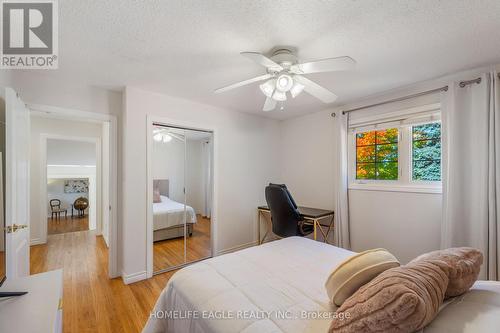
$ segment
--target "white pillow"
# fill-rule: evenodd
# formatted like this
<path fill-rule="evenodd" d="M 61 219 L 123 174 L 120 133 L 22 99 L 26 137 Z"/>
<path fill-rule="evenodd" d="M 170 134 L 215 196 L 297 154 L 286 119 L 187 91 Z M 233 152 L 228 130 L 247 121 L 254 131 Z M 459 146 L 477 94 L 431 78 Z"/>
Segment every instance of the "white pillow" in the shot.
<path fill-rule="evenodd" d="M 388 269 L 400 266 L 399 262 L 391 253 L 384 249 L 379 248 L 365 251 L 348 258 L 338 266 L 335 269 L 329 276 L 325 284 L 329 298 L 335 305 L 340 306 L 343 302 L 357 291 L 360 287 L 369 282 L 379 274 Z"/>

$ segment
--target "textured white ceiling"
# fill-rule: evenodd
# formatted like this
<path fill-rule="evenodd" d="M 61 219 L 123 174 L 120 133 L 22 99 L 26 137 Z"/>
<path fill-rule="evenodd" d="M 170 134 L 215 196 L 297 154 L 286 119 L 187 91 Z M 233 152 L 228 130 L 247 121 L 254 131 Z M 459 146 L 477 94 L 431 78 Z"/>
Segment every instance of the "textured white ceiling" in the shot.
<path fill-rule="evenodd" d="M 355 72 L 313 74 L 308 76 L 339 95 L 336 105 L 343 104 L 371 94 L 458 71 L 500 61 L 500 44 L 497 39 L 500 28 L 500 0 L 423 0 L 403 1 L 381 0 L 341 0 L 333 1 L 295 0 L 241 1 L 187 0 L 150 1 L 110 0 L 105 1 L 59 0 L 60 47 L 60 70 L 39 73 L 63 82 L 76 81 L 90 85 L 120 89 L 127 84 L 234 110 L 260 114 L 264 98 L 256 84 L 218 95 L 212 94 L 215 88 L 265 73 L 262 68 L 239 55 L 241 51 L 267 52 L 276 45 L 289 45 L 297 47 L 299 58 L 304 61 L 348 55 L 357 60 L 358 66 Z M 325 105 L 304 93 L 299 98 L 287 102 L 285 112 L 274 111 L 264 115 L 281 119 L 324 109 Z"/>

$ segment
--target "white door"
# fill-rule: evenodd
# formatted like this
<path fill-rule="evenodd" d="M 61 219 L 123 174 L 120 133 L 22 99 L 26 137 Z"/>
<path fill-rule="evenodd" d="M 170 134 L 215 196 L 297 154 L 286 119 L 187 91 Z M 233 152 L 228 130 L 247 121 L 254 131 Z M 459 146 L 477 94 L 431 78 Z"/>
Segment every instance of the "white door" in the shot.
<path fill-rule="evenodd" d="M 29 211 L 30 207 L 29 200 L 29 186 L 30 120 L 29 111 L 13 89 L 6 88 L 5 95 L 6 109 L 6 185 L 5 202 L 6 224 L 7 232 L 6 236 L 7 258 L 7 274 L 8 278 L 14 278 L 29 275 L 29 250 L 30 242 L 29 219 Z"/>

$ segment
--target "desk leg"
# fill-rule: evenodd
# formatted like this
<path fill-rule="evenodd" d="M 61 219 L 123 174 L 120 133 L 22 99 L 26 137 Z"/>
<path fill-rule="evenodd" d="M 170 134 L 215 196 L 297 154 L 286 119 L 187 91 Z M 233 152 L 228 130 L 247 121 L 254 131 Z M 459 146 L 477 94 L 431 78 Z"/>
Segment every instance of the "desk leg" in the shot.
<path fill-rule="evenodd" d="M 260 229 L 262 212 L 259 209 L 258 214 L 258 245 L 261 245 L 262 244 L 261 239 L 260 233 L 261 235 Z"/>
<path fill-rule="evenodd" d="M 317 220 L 313 220 L 314 240 L 317 240 Z"/>

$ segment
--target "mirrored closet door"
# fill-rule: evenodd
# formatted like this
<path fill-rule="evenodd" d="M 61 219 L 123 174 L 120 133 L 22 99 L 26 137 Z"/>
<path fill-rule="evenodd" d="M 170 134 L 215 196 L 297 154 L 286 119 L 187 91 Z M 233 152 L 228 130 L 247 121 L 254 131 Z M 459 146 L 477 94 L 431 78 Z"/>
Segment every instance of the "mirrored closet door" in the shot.
<path fill-rule="evenodd" d="M 211 229 L 212 194 L 213 190 L 212 132 L 208 132 L 172 127 L 156 124 L 151 134 L 153 138 L 152 154 L 153 198 L 153 271 L 157 273 L 177 268 L 212 256 Z"/>

